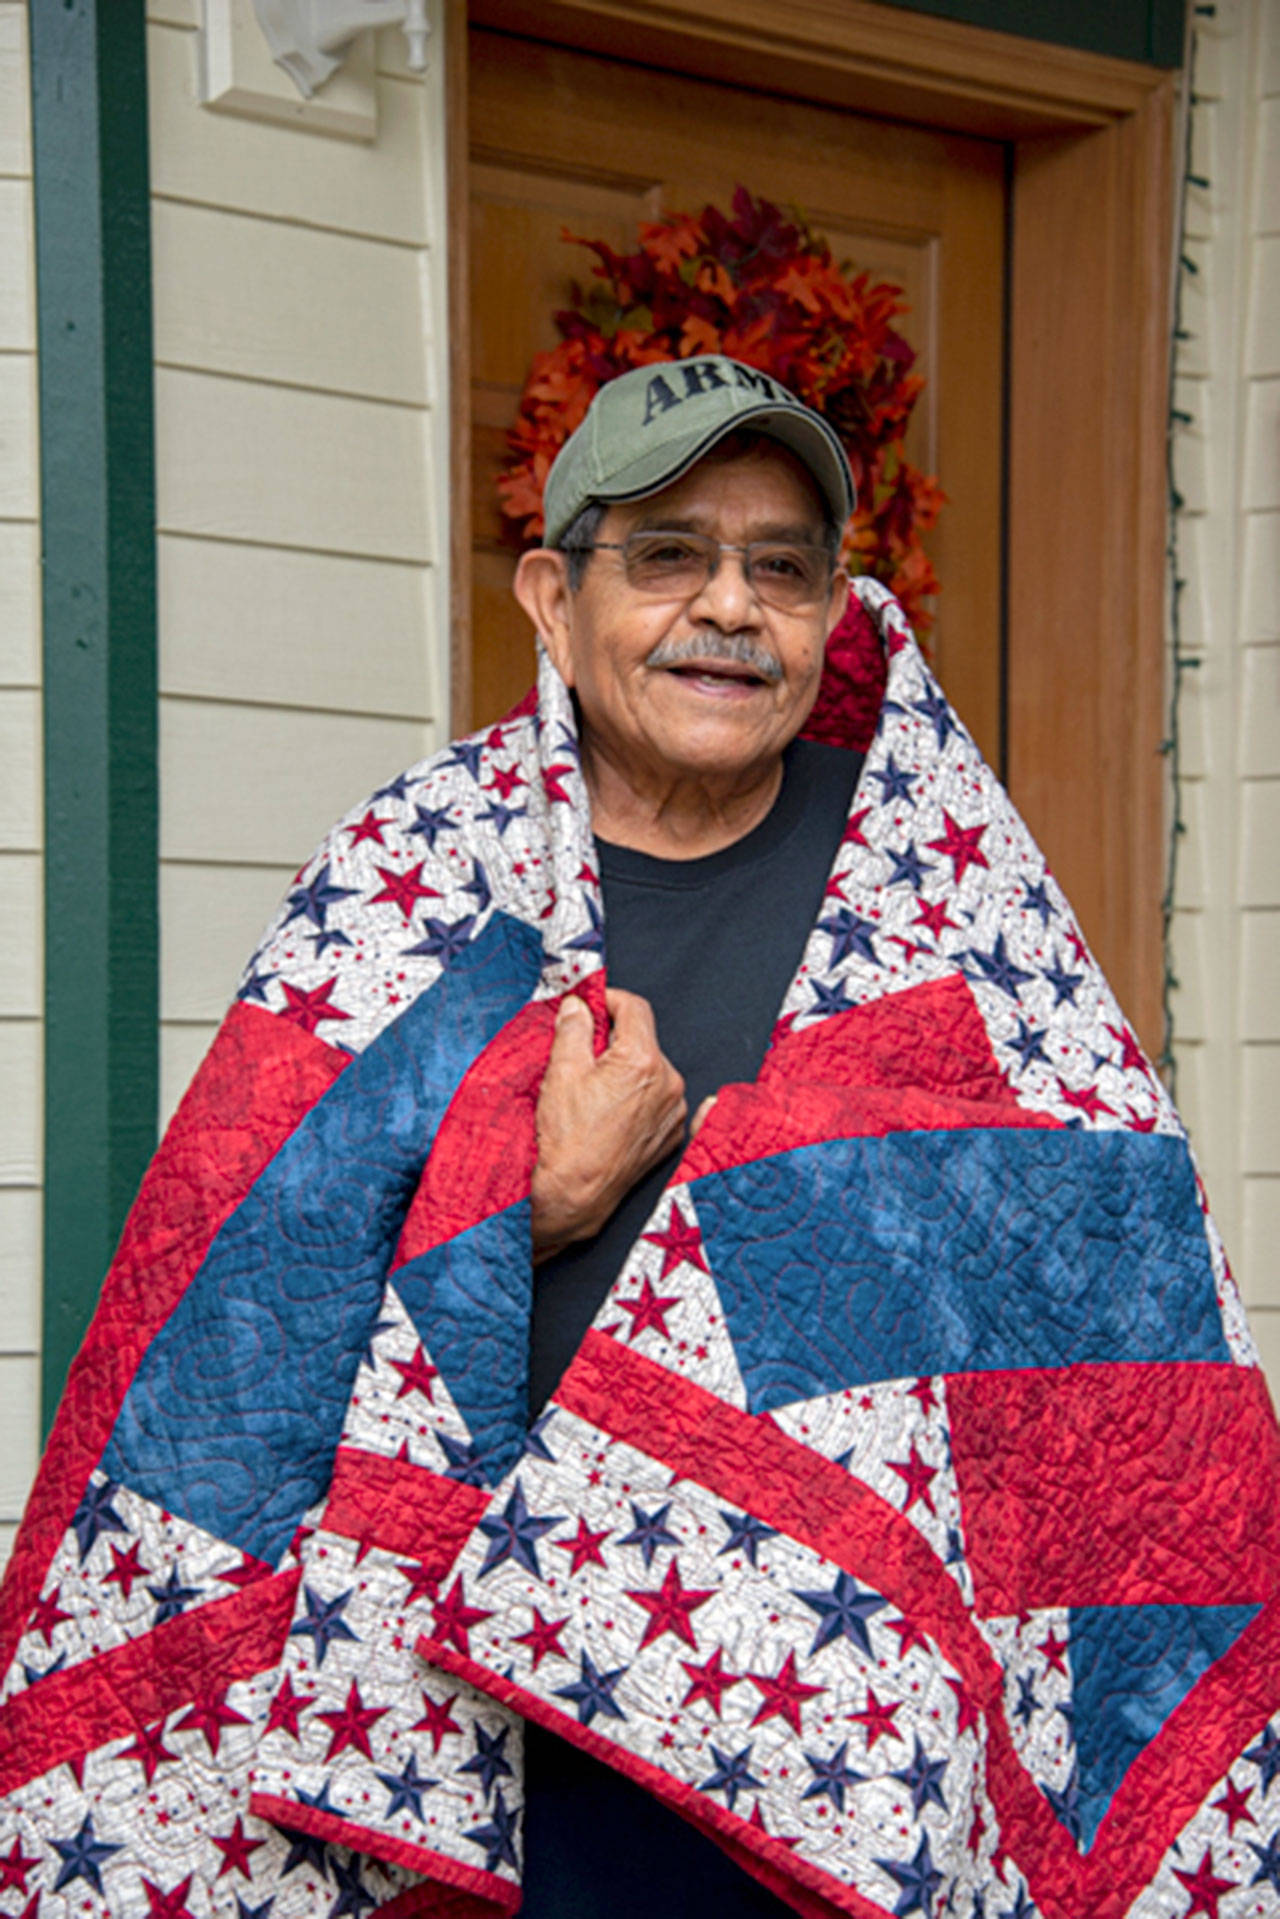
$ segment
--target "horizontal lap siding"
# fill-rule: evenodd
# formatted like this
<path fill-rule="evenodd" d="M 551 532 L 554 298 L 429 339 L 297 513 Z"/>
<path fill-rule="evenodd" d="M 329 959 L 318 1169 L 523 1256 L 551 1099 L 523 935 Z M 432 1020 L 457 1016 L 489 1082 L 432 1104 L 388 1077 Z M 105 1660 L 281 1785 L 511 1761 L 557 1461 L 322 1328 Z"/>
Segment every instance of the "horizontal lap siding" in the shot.
<path fill-rule="evenodd" d="M 1181 733 L 1185 835 L 1180 856 L 1175 925 L 1175 1012 L 1180 1094 L 1273 1385 L 1280 1397 L 1280 575 L 1275 561 L 1280 538 L 1280 10 L 1263 0 L 1235 0 L 1200 19 L 1192 170 L 1209 184 L 1190 188 L 1187 253 L 1200 272 L 1186 282 L 1182 321 L 1193 337 L 1180 349 L 1179 403 L 1188 418 L 1179 428 L 1175 477 L 1184 502 L 1179 531 L 1184 646 L 1202 662 L 1186 676 Z"/>
<path fill-rule="evenodd" d="M 153 0 L 149 10 L 157 392 L 161 733 L 161 1098 L 167 1118 L 208 1045 L 245 959 L 289 880 L 336 814 L 439 742 L 446 702 L 443 560 L 447 543 L 444 415 L 443 136 L 438 74 L 425 83 L 407 73 L 393 35 L 379 41 L 376 140 L 368 145 L 218 113 L 198 105 L 197 9 L 185 0 Z M 430 55 L 442 58 L 438 21 Z"/>
<path fill-rule="evenodd" d="M 38 1430 L 42 1142 L 42 853 L 39 556 L 33 217 L 26 10 L 19 0 L 0 0 L 0 1089 L 0 1463 L 0 1566 L 5 1561 L 34 1469 Z"/>

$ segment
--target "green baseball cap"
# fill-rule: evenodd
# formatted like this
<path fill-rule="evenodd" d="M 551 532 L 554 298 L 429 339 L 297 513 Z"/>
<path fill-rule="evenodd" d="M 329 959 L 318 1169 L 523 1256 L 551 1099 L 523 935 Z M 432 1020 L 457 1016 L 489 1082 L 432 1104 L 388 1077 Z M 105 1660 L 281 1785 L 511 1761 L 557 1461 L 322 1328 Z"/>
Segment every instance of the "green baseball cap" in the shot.
<path fill-rule="evenodd" d="M 584 506 L 595 501 L 610 503 L 641 499 L 673 483 L 727 435 L 744 426 L 778 441 L 801 461 L 819 489 L 837 526 L 842 526 L 854 507 L 855 491 L 849 463 L 839 439 L 828 423 L 769 375 L 719 354 L 636 367 L 605 384 L 595 395 L 584 419 L 557 454 L 544 486 L 545 543 L 554 547 Z"/>

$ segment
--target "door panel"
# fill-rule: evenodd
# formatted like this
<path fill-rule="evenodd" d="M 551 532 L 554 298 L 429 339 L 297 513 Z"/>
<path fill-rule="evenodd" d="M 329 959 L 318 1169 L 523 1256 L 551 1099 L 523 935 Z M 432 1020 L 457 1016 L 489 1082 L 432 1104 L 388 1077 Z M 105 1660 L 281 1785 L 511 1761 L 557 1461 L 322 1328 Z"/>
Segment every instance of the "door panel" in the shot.
<path fill-rule="evenodd" d="M 1005 190 L 1003 148 L 996 143 L 873 119 L 473 28 L 469 38 L 474 724 L 495 718 L 525 691 L 532 674 L 532 636 L 509 592 L 516 550 L 502 532 L 495 482 L 532 353 L 556 343 L 552 315 L 590 268 L 589 256 L 560 239 L 562 227 L 629 248 L 638 220 L 728 201 L 739 182 L 782 205 L 800 206 L 842 259 L 902 286 L 911 308 L 900 323 L 928 383 L 912 422 L 908 456 L 937 475 L 951 499 L 928 546 L 942 584 L 931 650 L 950 694 L 988 756 L 997 757 L 1000 734 L 1000 488 Z"/>

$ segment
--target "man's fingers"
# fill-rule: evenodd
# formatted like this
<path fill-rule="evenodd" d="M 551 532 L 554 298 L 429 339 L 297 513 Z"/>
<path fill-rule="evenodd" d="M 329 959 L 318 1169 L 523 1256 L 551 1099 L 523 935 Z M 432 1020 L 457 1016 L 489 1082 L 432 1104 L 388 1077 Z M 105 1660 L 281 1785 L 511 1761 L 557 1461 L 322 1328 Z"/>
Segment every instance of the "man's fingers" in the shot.
<path fill-rule="evenodd" d="M 710 1094 L 701 1101 L 694 1115 L 690 1129 L 690 1137 L 696 1136 L 715 1103 L 716 1095 Z"/>
<path fill-rule="evenodd" d="M 655 1019 L 650 1004 L 644 997 L 621 989 L 606 989 L 606 1007 L 612 1023 L 610 1046 L 620 1046 L 627 1051 L 659 1053 Z"/>

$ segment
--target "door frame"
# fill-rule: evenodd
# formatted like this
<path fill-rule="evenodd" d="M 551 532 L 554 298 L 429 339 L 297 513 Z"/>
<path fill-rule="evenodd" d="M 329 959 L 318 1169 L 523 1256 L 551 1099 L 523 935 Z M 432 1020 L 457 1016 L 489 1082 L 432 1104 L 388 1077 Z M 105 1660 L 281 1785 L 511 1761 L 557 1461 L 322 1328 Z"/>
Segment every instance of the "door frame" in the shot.
<path fill-rule="evenodd" d="M 471 700 L 467 48 L 469 22 L 651 66 L 1006 143 L 1010 169 L 1008 325 L 1005 701 L 1009 748 L 1005 773 L 1013 798 L 1048 853 L 1110 980 L 1150 1052 L 1162 1041 L 1162 917 L 1168 801 L 1165 757 L 1166 450 L 1179 76 L 1172 72 L 859 0 L 691 0 L 448 0 L 446 20 L 451 430 L 451 698 L 454 730 L 467 729 Z"/>

